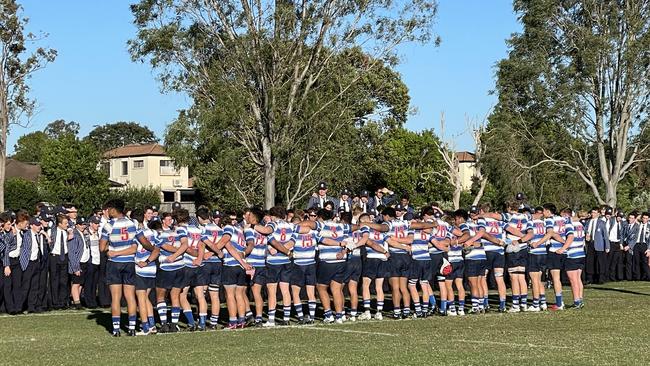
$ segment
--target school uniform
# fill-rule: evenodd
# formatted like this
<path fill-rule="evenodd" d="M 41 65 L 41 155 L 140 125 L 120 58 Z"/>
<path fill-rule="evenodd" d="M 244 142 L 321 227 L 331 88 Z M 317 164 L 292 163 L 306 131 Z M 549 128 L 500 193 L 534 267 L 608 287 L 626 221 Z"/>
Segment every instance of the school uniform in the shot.
<path fill-rule="evenodd" d="M 625 228 L 623 238 L 623 246 L 626 250 L 624 255 L 625 269 L 625 279 L 628 280 L 638 279 L 638 272 L 635 273 L 634 268 L 634 253 L 637 242 L 640 235 L 640 226 L 638 222 L 634 222 L 636 223 L 626 225 Z"/>
<path fill-rule="evenodd" d="M 9 267 L 11 271 L 10 276 L 4 276 L 4 292 L 5 304 L 7 312 L 11 314 L 14 314 L 22 311 L 22 306 L 21 297 L 23 296 L 21 287 L 22 285 L 22 277 L 23 271 L 20 264 L 20 257 L 23 238 L 23 232 L 18 232 L 15 236 L 12 232 L 7 238 L 4 261 L 4 267 Z"/>
<path fill-rule="evenodd" d="M 84 277 L 82 298 L 86 307 L 90 308 L 94 308 L 98 306 L 97 297 L 97 292 L 99 276 L 99 271 L 101 260 L 101 256 L 99 248 L 99 242 L 100 236 L 99 232 L 93 232 L 89 231 L 86 238 L 88 246 L 89 258 L 87 265 L 87 270 Z"/>
<path fill-rule="evenodd" d="M 6 246 L 5 241 L 6 234 L 3 230 L 0 234 L 0 262 L 2 262 L 2 269 L 3 273 L 0 276 L 2 276 L 2 279 L 0 279 L 0 313 L 4 312 L 6 311 L 5 307 L 4 296 L 4 266 L 5 250 Z"/>
<path fill-rule="evenodd" d="M 601 218 L 588 220 L 585 226 L 586 232 L 590 237 L 586 247 L 586 283 L 602 283 L 606 281 L 607 275 L 606 251 L 610 250 L 610 243 L 607 228 L 607 223 Z"/>
<path fill-rule="evenodd" d="M 97 288 L 97 293 L 98 303 L 100 307 L 109 307 L 111 304 L 111 298 L 109 286 L 108 286 L 106 277 L 108 260 L 108 256 L 106 251 L 102 251 L 104 252 L 100 252 L 100 261 L 98 269 Z M 106 218 L 102 216 L 100 220 L 100 225 L 98 231 L 100 238 L 104 227 L 108 222 Z"/>
<path fill-rule="evenodd" d="M 76 228 L 73 231 L 73 238 L 69 242 L 69 261 L 68 272 L 72 284 L 82 285 L 84 281 L 84 276 L 87 269 L 87 264 L 89 257 L 88 240 L 86 240 L 85 234 Z M 79 273 L 78 275 L 74 273 Z"/>
<path fill-rule="evenodd" d="M 28 256 L 22 261 L 27 262 L 23 271 L 23 279 L 22 290 L 26 296 L 28 312 L 39 312 L 43 310 L 41 304 L 41 295 L 44 290 L 40 281 L 42 272 L 46 271 L 41 265 L 44 253 L 44 247 L 48 246 L 45 242 L 46 238 L 39 232 L 28 230 L 24 236 L 23 243 L 23 248 L 24 256 Z"/>
<path fill-rule="evenodd" d="M 51 250 L 48 264 L 49 270 L 50 282 L 51 300 L 53 308 L 57 309 L 66 307 L 68 303 L 70 290 L 68 283 L 69 278 L 68 273 L 69 262 L 68 245 L 68 232 L 56 227 L 52 229 L 50 245 Z"/>
<path fill-rule="evenodd" d="M 36 270 L 36 275 L 33 281 L 34 295 L 36 298 L 35 307 L 35 311 L 39 312 L 47 310 L 51 305 L 51 300 L 49 286 L 49 281 L 48 264 L 50 253 L 48 241 L 48 235 L 42 231 L 41 231 L 37 240 L 39 252 L 37 269 Z"/>
<path fill-rule="evenodd" d="M 610 244 L 610 251 L 607 257 L 608 276 L 610 281 L 619 281 L 623 279 L 623 271 L 624 267 L 623 262 L 623 252 L 621 246 L 622 236 L 624 229 L 625 221 L 617 221 L 616 217 L 612 217 L 606 222 Z"/>

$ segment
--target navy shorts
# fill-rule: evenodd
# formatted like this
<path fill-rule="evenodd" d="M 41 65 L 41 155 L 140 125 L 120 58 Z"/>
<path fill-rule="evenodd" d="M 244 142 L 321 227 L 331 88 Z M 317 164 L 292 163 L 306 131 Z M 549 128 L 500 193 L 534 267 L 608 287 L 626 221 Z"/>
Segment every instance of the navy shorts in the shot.
<path fill-rule="evenodd" d="M 390 256 L 388 261 L 390 265 L 390 277 L 408 277 L 412 260 L 411 256 L 408 254 L 399 253 L 395 253 Z"/>
<path fill-rule="evenodd" d="M 447 278 L 439 272 L 446 257 L 446 253 L 440 253 L 438 254 L 430 254 L 431 262 L 430 262 L 432 269 L 432 274 L 431 281 L 435 280 L 439 282 L 443 281 Z"/>
<path fill-rule="evenodd" d="M 267 283 L 277 283 L 281 282 L 285 283 L 289 283 L 291 279 L 292 264 L 288 263 L 290 264 L 274 265 L 267 264 L 266 269 L 265 278 Z"/>
<path fill-rule="evenodd" d="M 87 271 L 88 263 L 80 263 L 80 272 L 81 272 L 79 276 L 76 276 L 74 273 L 70 274 L 72 284 L 78 284 L 82 285 L 83 284 L 85 279 L 85 275 Z"/>
<path fill-rule="evenodd" d="M 465 260 L 464 264 L 465 266 L 465 275 L 468 277 L 472 277 L 485 276 L 486 270 L 487 265 L 486 260 Z"/>
<path fill-rule="evenodd" d="M 185 288 L 185 268 L 182 268 L 174 271 L 166 271 L 158 269 L 156 277 L 156 288 L 163 288 L 169 290 L 172 288 Z"/>
<path fill-rule="evenodd" d="M 223 265 L 221 262 L 204 262 L 204 266 L 200 267 L 203 272 L 203 274 L 207 280 L 208 285 L 217 286 L 221 286 L 221 280 Z"/>
<path fill-rule="evenodd" d="M 208 286 L 208 280 L 205 275 L 205 271 L 203 271 L 201 267 L 194 268 L 186 267 L 184 270 L 184 287 L 191 286 Z"/>
<path fill-rule="evenodd" d="M 564 266 L 565 255 L 561 254 L 558 254 L 554 252 L 549 252 L 547 256 L 547 268 L 551 270 L 562 270 Z"/>
<path fill-rule="evenodd" d="M 464 277 L 464 265 L 463 261 L 459 261 L 461 262 L 455 262 L 451 263 L 452 267 L 452 271 L 450 275 L 448 276 L 446 280 L 450 280 L 461 279 Z"/>
<path fill-rule="evenodd" d="M 130 262 L 122 263 L 118 262 L 108 261 L 106 267 L 106 272 L 105 276 L 107 285 L 135 285 L 135 266 L 134 262 Z"/>
<path fill-rule="evenodd" d="M 135 277 L 135 287 L 136 291 L 143 290 L 147 290 L 152 289 L 156 287 L 156 278 L 152 277 L 144 277 L 137 275 Z"/>
<path fill-rule="evenodd" d="M 490 251 L 486 251 L 486 255 L 487 259 L 486 267 L 488 270 L 492 270 L 496 268 L 505 268 L 505 255 L 503 254 L 499 254 L 498 252 Z"/>
<path fill-rule="evenodd" d="M 429 281 L 432 276 L 432 268 L 430 260 L 413 260 L 409 272 L 408 279 L 412 280 L 425 281 Z"/>
<path fill-rule="evenodd" d="M 316 264 L 305 265 L 303 266 L 294 264 L 293 268 L 291 272 L 291 282 L 290 282 L 292 286 L 301 286 L 299 287 L 308 286 L 315 286 L 317 281 L 316 270 Z"/>
<path fill-rule="evenodd" d="M 547 254 L 534 255 L 536 254 L 529 254 L 528 259 L 527 273 L 536 272 L 544 272 L 547 267 Z"/>
<path fill-rule="evenodd" d="M 564 270 L 567 271 L 571 271 L 580 270 L 584 269 L 585 263 L 585 259 L 584 257 L 582 258 L 565 258 L 564 261 Z"/>
<path fill-rule="evenodd" d="M 363 262 L 362 273 L 362 277 L 369 278 L 373 280 L 377 278 L 386 278 L 390 276 L 390 269 L 388 261 L 383 260 L 375 258 L 368 258 Z"/>
<path fill-rule="evenodd" d="M 267 284 L 267 267 L 254 267 L 255 271 L 251 280 L 252 284 L 264 286 Z"/>
<path fill-rule="evenodd" d="M 359 282 L 362 272 L 362 262 L 360 257 L 350 257 L 346 263 L 346 271 L 345 275 L 344 282 L 347 283 L 351 281 Z"/>
<path fill-rule="evenodd" d="M 345 278 L 346 264 L 345 262 L 333 263 L 329 263 L 322 261 L 318 264 L 317 273 L 317 284 L 325 284 L 329 285 L 331 281 L 337 282 L 342 284 Z"/>
<path fill-rule="evenodd" d="M 247 277 L 246 272 L 243 268 L 238 265 L 236 266 L 223 266 L 222 277 L 222 284 L 225 286 L 246 286 L 246 281 Z"/>
<path fill-rule="evenodd" d="M 528 261 L 528 252 L 525 250 L 521 250 L 518 252 L 508 253 L 506 257 L 507 263 L 507 267 L 509 268 L 520 267 L 527 267 Z"/>

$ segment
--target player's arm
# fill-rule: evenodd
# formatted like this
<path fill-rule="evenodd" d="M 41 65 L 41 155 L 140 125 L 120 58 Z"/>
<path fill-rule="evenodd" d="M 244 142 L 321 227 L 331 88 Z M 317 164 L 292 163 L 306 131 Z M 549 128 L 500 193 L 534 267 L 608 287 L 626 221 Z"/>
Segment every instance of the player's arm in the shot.
<path fill-rule="evenodd" d="M 160 248 L 156 247 L 154 247 L 146 261 L 151 262 L 157 260 L 160 254 Z"/>
<path fill-rule="evenodd" d="M 106 252 L 108 249 L 108 241 L 109 240 L 101 238 L 99 242 L 99 247 L 101 252 Z"/>
<path fill-rule="evenodd" d="M 359 241 L 356 246 L 356 248 L 363 246 L 365 246 L 367 242 L 369 239 L 369 233 L 367 232 L 365 233 L 364 233 Z"/>
<path fill-rule="evenodd" d="M 468 247 L 469 246 L 473 246 L 477 247 L 480 246 L 480 242 L 477 246 L 476 244 L 480 239 L 484 237 L 485 234 L 487 234 L 484 228 L 479 228 L 476 234 L 466 241 L 464 242 L 464 246 Z"/>
<path fill-rule="evenodd" d="M 151 252 L 153 252 L 156 248 L 145 236 L 141 231 L 140 233 L 136 234 L 136 239 L 142 246 L 142 247 Z"/>
<path fill-rule="evenodd" d="M 173 262 L 181 255 L 185 253 L 189 246 L 188 244 L 188 240 L 186 236 L 180 238 L 180 242 L 181 244 L 175 252 L 170 256 L 167 259 L 168 262 Z"/>
<path fill-rule="evenodd" d="M 552 227 L 548 227 L 547 226 L 545 235 L 543 237 L 536 241 L 531 243 L 530 244 L 531 247 L 536 248 L 547 241 L 553 237 L 554 238 L 558 237 L 557 232 L 556 234 L 554 230 Z"/>
<path fill-rule="evenodd" d="M 363 225 L 367 226 L 372 229 L 379 232 L 388 232 L 390 228 L 388 224 L 384 223 L 379 224 L 375 223 L 366 223 Z"/>
<path fill-rule="evenodd" d="M 263 225 L 259 224 L 257 224 L 254 226 L 254 230 L 264 235 L 270 235 L 275 230 L 270 226 Z"/>
<path fill-rule="evenodd" d="M 412 250 L 411 249 L 410 245 L 401 243 L 399 240 L 393 237 L 390 237 L 386 238 L 386 243 L 391 247 L 408 251 Z M 411 236 L 411 244 L 412 242 L 412 234 Z"/>
<path fill-rule="evenodd" d="M 423 230 L 430 229 L 437 226 L 437 223 L 433 222 L 411 222 L 409 225 L 411 229 L 418 230 Z"/>
<path fill-rule="evenodd" d="M 368 247 L 379 253 L 386 254 L 384 255 L 389 255 L 389 252 L 381 245 L 370 239 L 368 239 L 365 244 Z"/>
<path fill-rule="evenodd" d="M 311 230 L 315 230 L 317 229 L 317 225 L 315 221 L 307 220 L 303 221 L 302 221 L 296 225 L 298 230 L 298 233 L 302 234 L 306 234 L 310 232 Z"/>
<path fill-rule="evenodd" d="M 507 225 L 504 229 L 504 230 L 517 237 L 522 238 L 526 235 L 517 228 L 509 225 Z M 521 239 L 519 239 L 519 241 L 524 241 Z"/>
<path fill-rule="evenodd" d="M 249 270 L 253 267 L 245 261 L 245 260 L 241 255 L 239 251 L 234 248 L 230 242 L 230 240 L 226 242 L 224 247 L 233 258 L 238 261 L 238 262 L 245 270 Z M 225 234 L 228 235 L 230 234 Z"/>
<path fill-rule="evenodd" d="M 337 246 L 342 247 L 340 246 L 345 246 L 345 242 L 339 242 L 334 240 L 330 238 L 321 238 L 320 243 L 324 245 L 331 246 Z"/>
<path fill-rule="evenodd" d="M 446 238 L 442 240 L 438 240 L 434 237 L 432 237 L 429 244 L 435 247 L 439 250 L 447 252 L 449 251 L 449 247 L 451 242 L 451 238 Z"/>
<path fill-rule="evenodd" d="M 202 264 L 206 250 L 206 240 L 199 240 L 199 245 L 196 251 L 197 253 L 195 257 L 196 257 L 193 261 L 193 265 L 195 266 L 199 266 Z"/>
<path fill-rule="evenodd" d="M 479 214 L 478 217 L 481 218 L 490 218 L 496 220 L 502 220 L 503 216 L 501 214 L 493 212 L 484 212 L 486 213 Z"/>
<path fill-rule="evenodd" d="M 135 254 L 137 250 L 137 246 L 136 244 L 132 244 L 127 248 L 117 251 L 108 251 L 107 255 L 112 258 L 112 257 L 128 255 Z"/>
<path fill-rule="evenodd" d="M 520 241 L 523 242 L 529 242 L 534 236 L 534 232 L 532 227 L 529 227 L 525 232 L 526 234 L 522 237 L 520 237 Z"/>
<path fill-rule="evenodd" d="M 285 247 L 282 243 L 271 237 L 270 239 L 269 237 L 268 243 L 275 249 L 279 252 L 284 254 L 288 256 L 290 255 L 292 251 L 293 245 L 290 246 L 292 247 Z"/>
<path fill-rule="evenodd" d="M 569 232 L 566 237 L 566 238 L 562 247 L 556 251 L 557 254 L 561 254 L 565 253 L 572 243 L 574 238 L 574 236 L 573 232 Z"/>

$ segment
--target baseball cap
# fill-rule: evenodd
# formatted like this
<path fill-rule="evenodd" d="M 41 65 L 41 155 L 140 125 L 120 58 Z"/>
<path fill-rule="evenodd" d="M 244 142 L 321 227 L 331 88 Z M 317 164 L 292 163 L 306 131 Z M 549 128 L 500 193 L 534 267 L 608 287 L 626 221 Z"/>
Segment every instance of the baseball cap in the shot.
<path fill-rule="evenodd" d="M 350 196 L 352 194 L 350 189 L 346 188 L 342 190 L 341 195 L 346 195 Z"/>
<path fill-rule="evenodd" d="M 516 194 L 515 199 L 521 201 L 521 200 L 525 200 L 525 196 L 524 193 L 520 192 Z"/>
<path fill-rule="evenodd" d="M 478 214 L 480 211 L 478 206 L 474 205 L 473 204 L 470 208 L 469 213 L 472 214 Z"/>
<path fill-rule="evenodd" d="M 318 185 L 318 189 L 321 190 L 327 189 L 328 188 L 326 183 L 324 182 L 320 182 Z"/>
<path fill-rule="evenodd" d="M 34 225 L 41 226 L 41 222 L 39 218 L 40 217 L 31 217 L 29 221 L 30 225 Z"/>
<path fill-rule="evenodd" d="M 41 210 L 40 214 L 39 215 L 39 219 L 43 221 L 51 221 L 52 217 L 47 211 Z"/>
<path fill-rule="evenodd" d="M 93 215 L 87 219 L 87 222 L 90 224 L 99 224 L 100 222 L 100 221 L 99 217 Z"/>
<path fill-rule="evenodd" d="M 88 224 L 87 220 L 83 217 L 78 217 L 76 220 L 76 225 L 84 226 Z"/>
<path fill-rule="evenodd" d="M 607 207 L 605 211 L 605 214 L 608 215 L 612 215 L 613 213 L 613 208 L 611 207 Z"/>
<path fill-rule="evenodd" d="M 212 217 L 214 218 L 218 218 L 222 217 L 222 215 L 220 211 L 218 210 L 214 210 L 212 213 Z"/>
<path fill-rule="evenodd" d="M 176 210 L 182 208 L 181 204 L 180 203 L 176 201 L 177 202 L 173 202 L 171 206 L 172 210 Z"/>
<path fill-rule="evenodd" d="M 404 207 L 400 204 L 399 204 L 395 206 L 395 210 L 398 211 L 404 211 Z"/>
<path fill-rule="evenodd" d="M 362 192 L 361 190 L 360 197 L 369 197 L 369 192 L 367 190 L 363 190 Z"/>

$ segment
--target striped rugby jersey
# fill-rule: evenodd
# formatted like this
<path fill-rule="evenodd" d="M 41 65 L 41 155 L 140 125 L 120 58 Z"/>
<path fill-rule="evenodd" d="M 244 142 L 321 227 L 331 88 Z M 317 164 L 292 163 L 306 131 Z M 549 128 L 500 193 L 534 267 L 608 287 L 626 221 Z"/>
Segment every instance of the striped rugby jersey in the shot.
<path fill-rule="evenodd" d="M 135 269 L 136 275 L 147 278 L 155 278 L 157 269 L 156 265 L 156 261 L 153 261 L 144 267 L 137 266 L 136 264 Z M 150 250 L 145 249 L 139 241 L 135 240 L 134 239 L 134 243 L 137 244 L 137 250 L 135 256 L 135 263 L 144 262 L 148 259 L 151 254 Z M 144 237 L 148 239 L 151 244 L 158 247 L 160 241 L 154 231 L 149 229 L 143 230 L 138 230 L 143 233 Z"/>
<path fill-rule="evenodd" d="M 251 266 L 256 267 L 266 267 L 267 252 L 268 240 L 268 236 L 258 232 L 252 227 L 244 229 L 244 235 L 246 243 L 253 241 L 253 249 L 246 258 L 246 260 Z"/>
<path fill-rule="evenodd" d="M 135 245 L 133 240 L 143 236 L 142 232 L 138 233 L 134 223 L 126 217 L 116 219 L 112 219 L 103 226 L 102 239 L 108 241 L 108 251 L 121 251 L 127 249 L 133 245 Z M 112 262 L 123 263 L 134 263 L 135 254 L 129 254 L 112 257 L 107 259 Z"/>
<path fill-rule="evenodd" d="M 543 238 L 546 233 L 546 227 L 545 220 L 541 219 L 533 219 L 531 222 L 531 227 L 532 228 L 528 229 L 533 231 L 533 237 L 530 242 L 536 242 Z M 547 243 L 542 243 L 536 248 L 529 247 L 529 253 L 533 255 L 547 255 Z"/>
<path fill-rule="evenodd" d="M 193 225 L 184 226 L 187 233 L 188 241 L 188 248 L 190 248 L 198 251 L 200 243 L 207 238 L 205 235 L 203 227 Z M 183 255 L 184 259 L 185 266 L 189 268 L 198 268 L 192 262 L 197 258 L 185 252 Z M 201 265 L 203 267 L 203 261 Z"/>
<path fill-rule="evenodd" d="M 408 221 L 396 219 L 386 223 L 384 223 L 388 225 L 389 229 L 385 236 L 390 237 L 394 237 L 400 239 L 405 238 L 413 233 L 410 232 L 410 224 Z M 393 254 L 407 254 L 409 253 L 405 250 L 389 246 L 389 251 Z"/>
<path fill-rule="evenodd" d="M 315 230 L 310 230 L 310 232 L 306 234 L 301 234 L 297 231 L 293 233 L 292 239 L 294 242 L 293 258 L 294 264 L 301 266 L 311 265 L 316 263 L 315 259 L 316 255 L 317 246 L 320 240 L 320 238 Z"/>
<path fill-rule="evenodd" d="M 174 262 L 170 263 L 167 262 L 167 258 L 173 255 L 174 253 L 163 249 L 162 245 L 166 244 L 171 245 L 176 249 L 180 248 L 182 239 L 187 239 L 187 231 L 181 227 L 177 227 L 179 228 L 163 230 L 160 235 L 161 243 L 161 247 L 159 259 L 160 269 L 166 271 L 175 271 L 181 269 L 185 266 L 183 254 L 177 257 Z"/>
<path fill-rule="evenodd" d="M 245 238 L 242 230 L 239 226 L 228 225 L 223 228 L 223 235 L 228 235 L 230 238 L 230 243 L 235 250 L 237 251 L 243 256 L 246 247 Z M 239 262 L 232 256 L 228 250 L 224 247 L 223 251 L 224 255 L 223 261 L 225 266 L 241 266 Z"/>
<path fill-rule="evenodd" d="M 484 229 L 487 233 L 500 240 L 504 240 L 504 229 L 506 224 L 502 221 L 489 218 L 477 219 L 477 226 L 479 230 Z M 481 242 L 486 252 L 494 252 L 502 255 L 505 253 L 504 248 L 489 241 L 489 240 L 481 238 Z"/>
<path fill-rule="evenodd" d="M 294 224 L 287 222 L 283 220 L 279 220 L 274 222 L 272 221 L 264 225 L 274 230 L 269 236 L 269 241 L 271 238 L 285 246 L 287 245 L 292 238 L 294 232 L 297 231 Z M 290 259 L 284 254 L 280 252 L 275 253 L 277 254 L 273 254 L 268 253 L 266 258 L 267 264 L 272 265 L 281 265 L 290 263 Z"/>
<path fill-rule="evenodd" d="M 223 235 L 223 230 L 217 225 L 211 222 L 204 226 L 204 230 L 205 240 L 210 242 L 214 244 L 218 243 L 221 239 Z M 223 261 L 215 254 L 209 258 L 204 260 L 205 263 L 220 263 Z"/>
<path fill-rule="evenodd" d="M 333 221 L 326 221 L 317 223 L 318 234 L 321 239 L 328 238 L 337 242 L 340 243 L 345 239 L 345 236 L 351 234 L 350 225 L 347 224 L 337 223 Z M 336 255 L 344 249 L 339 246 L 330 246 L 322 244 L 318 244 L 319 256 L 319 260 L 328 263 L 338 263 L 345 262 L 346 258 L 344 255 L 342 259 L 337 259 Z"/>

